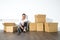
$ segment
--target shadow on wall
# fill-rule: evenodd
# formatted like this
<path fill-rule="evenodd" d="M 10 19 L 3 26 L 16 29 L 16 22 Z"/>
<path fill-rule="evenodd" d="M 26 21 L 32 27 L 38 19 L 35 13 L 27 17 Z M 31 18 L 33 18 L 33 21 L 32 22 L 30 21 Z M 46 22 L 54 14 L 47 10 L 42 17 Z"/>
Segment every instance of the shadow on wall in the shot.
<path fill-rule="evenodd" d="M 46 22 L 53 22 L 53 19 L 50 18 L 46 18 Z"/>

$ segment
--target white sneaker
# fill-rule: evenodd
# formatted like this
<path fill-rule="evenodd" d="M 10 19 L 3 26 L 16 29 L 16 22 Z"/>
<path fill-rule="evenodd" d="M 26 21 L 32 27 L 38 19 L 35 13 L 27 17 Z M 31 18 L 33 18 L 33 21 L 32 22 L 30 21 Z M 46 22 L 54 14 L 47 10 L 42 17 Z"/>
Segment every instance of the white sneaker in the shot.
<path fill-rule="evenodd" d="M 25 26 L 23 31 L 26 32 L 26 28 Z"/>

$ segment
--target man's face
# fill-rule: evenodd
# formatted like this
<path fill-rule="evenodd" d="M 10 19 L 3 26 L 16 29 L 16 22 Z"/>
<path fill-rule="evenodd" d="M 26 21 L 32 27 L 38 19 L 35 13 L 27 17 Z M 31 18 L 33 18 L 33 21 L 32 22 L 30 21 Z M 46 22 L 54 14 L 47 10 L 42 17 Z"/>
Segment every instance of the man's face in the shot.
<path fill-rule="evenodd" d="M 25 19 L 26 17 L 26 15 L 22 15 L 22 19 Z"/>

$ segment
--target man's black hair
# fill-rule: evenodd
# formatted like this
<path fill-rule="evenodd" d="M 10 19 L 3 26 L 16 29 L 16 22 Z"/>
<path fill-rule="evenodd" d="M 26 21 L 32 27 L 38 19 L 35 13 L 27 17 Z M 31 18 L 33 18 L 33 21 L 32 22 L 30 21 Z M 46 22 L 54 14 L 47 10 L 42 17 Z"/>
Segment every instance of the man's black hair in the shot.
<path fill-rule="evenodd" d="M 24 12 L 22 15 L 26 15 Z"/>

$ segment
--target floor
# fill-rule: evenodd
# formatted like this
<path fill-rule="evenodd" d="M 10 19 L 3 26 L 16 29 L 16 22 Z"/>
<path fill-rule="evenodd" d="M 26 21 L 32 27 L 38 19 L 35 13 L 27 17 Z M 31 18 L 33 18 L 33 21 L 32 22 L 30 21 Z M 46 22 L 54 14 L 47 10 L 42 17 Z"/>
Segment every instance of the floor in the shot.
<path fill-rule="evenodd" d="M 0 40 L 60 40 L 60 32 L 54 33 L 41 32 L 32 32 L 22 33 L 19 35 L 16 34 L 18 33 L 5 33 L 1 31 L 0 32 Z"/>

